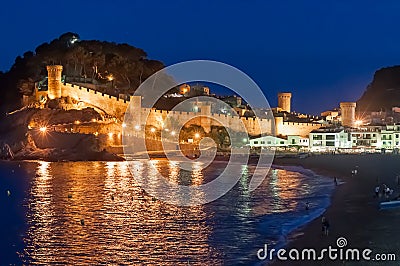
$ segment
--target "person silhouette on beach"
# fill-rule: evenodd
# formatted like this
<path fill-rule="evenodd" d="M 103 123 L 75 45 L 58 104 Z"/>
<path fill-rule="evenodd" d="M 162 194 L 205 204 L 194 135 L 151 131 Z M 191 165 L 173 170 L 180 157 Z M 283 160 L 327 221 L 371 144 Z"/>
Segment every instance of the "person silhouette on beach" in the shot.
<path fill-rule="evenodd" d="M 336 187 L 338 184 L 337 177 L 334 177 L 334 183 Z"/>
<path fill-rule="evenodd" d="M 378 198 L 381 196 L 379 194 L 380 190 L 380 186 L 376 186 L 375 189 L 375 197 Z"/>
<path fill-rule="evenodd" d="M 306 207 L 305 208 L 307 212 L 310 208 L 310 203 L 308 202 L 306 202 Z"/>
<path fill-rule="evenodd" d="M 323 235 L 328 236 L 329 234 L 329 229 L 330 225 L 328 220 L 324 215 L 322 218 L 322 231 Z"/>

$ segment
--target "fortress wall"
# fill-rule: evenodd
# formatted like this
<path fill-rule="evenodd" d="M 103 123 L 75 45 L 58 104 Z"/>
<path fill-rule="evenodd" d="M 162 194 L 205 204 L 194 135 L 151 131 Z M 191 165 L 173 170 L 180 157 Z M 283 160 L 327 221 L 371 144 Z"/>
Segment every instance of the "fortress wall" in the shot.
<path fill-rule="evenodd" d="M 234 116 L 230 116 L 222 114 L 212 114 L 196 112 L 191 112 L 171 111 L 141 108 L 141 116 L 144 120 L 145 115 L 149 110 L 147 121 L 140 121 L 141 125 L 145 124 L 149 126 L 153 126 L 158 129 L 167 127 L 172 125 L 165 125 L 168 116 L 172 117 L 176 122 L 181 123 L 188 122 L 189 125 L 193 124 L 203 126 L 206 132 L 210 131 L 212 126 L 218 126 L 225 125 L 235 131 L 242 131 L 242 122 L 249 135 L 256 136 L 261 133 L 261 128 L 268 133 L 273 133 L 272 122 L 270 119 L 265 119 L 249 118 Z M 101 93 L 91 89 L 67 83 L 62 86 L 62 97 L 71 97 L 79 101 L 82 101 L 99 108 L 103 110 L 107 113 L 122 119 L 129 105 L 130 101 L 125 101 L 116 97 Z M 308 124 L 308 126 L 300 125 L 301 130 L 297 126 L 285 125 L 281 125 L 278 132 L 291 133 L 300 131 L 306 135 L 312 130 L 316 128 L 315 124 Z M 296 133 L 292 135 L 300 135 Z"/>
<path fill-rule="evenodd" d="M 169 127 L 172 125 L 166 125 L 167 119 L 168 116 L 173 117 L 172 123 L 180 124 L 185 123 L 189 125 L 201 125 L 207 133 L 211 130 L 211 126 L 219 126 L 223 125 L 229 127 L 235 131 L 242 131 L 243 124 L 249 135 L 254 136 L 261 134 L 260 126 L 268 133 L 272 133 L 272 121 L 269 119 L 265 119 L 247 118 L 235 116 L 234 117 L 221 114 L 213 114 L 210 116 L 202 116 L 202 113 L 189 112 L 169 111 L 152 109 L 150 110 L 143 108 L 141 114 L 143 118 L 149 111 L 147 121 L 148 122 L 142 121 L 143 125 L 145 123 L 158 129 L 165 127 Z"/>
<path fill-rule="evenodd" d="M 124 114 L 129 104 L 129 101 L 125 101 L 114 96 L 103 94 L 94 90 L 67 83 L 64 85 L 62 85 L 62 97 L 71 97 L 79 101 L 82 101 L 95 106 L 103 110 L 109 114 L 113 115 L 119 118 L 123 117 Z"/>
<path fill-rule="evenodd" d="M 310 132 L 315 129 L 322 127 L 322 124 L 314 123 L 305 123 L 285 122 L 276 122 L 276 135 L 282 135 L 286 136 L 291 135 L 298 135 L 304 137 L 308 137 Z"/>

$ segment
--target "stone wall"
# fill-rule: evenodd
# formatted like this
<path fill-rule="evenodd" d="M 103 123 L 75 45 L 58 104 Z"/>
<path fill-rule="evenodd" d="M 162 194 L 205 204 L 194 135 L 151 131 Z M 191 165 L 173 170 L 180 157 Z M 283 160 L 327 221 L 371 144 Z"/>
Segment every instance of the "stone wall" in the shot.
<path fill-rule="evenodd" d="M 122 121 L 125 113 L 131 101 L 137 106 L 130 106 L 132 113 L 141 113 L 135 120 L 142 129 L 144 125 L 149 125 L 159 129 L 167 127 L 172 125 L 166 125 L 167 117 L 172 117 L 179 124 L 187 121 L 187 125 L 193 124 L 203 126 L 206 132 L 210 131 L 211 126 L 219 126 L 223 125 L 230 128 L 235 131 L 241 131 L 243 124 L 250 136 L 255 136 L 260 135 L 261 131 L 278 135 L 297 135 L 306 137 L 312 130 L 320 128 L 322 125 L 318 123 L 283 122 L 283 118 L 277 116 L 273 122 L 271 119 L 264 119 L 250 118 L 220 114 L 211 114 L 208 112 L 193 112 L 171 111 L 140 108 L 141 101 L 139 96 L 132 96 L 129 101 L 120 99 L 114 96 L 107 95 L 88 88 L 67 83 L 62 86 L 62 96 L 65 97 L 69 96 L 75 99 L 96 107 L 105 112 L 116 117 Z M 147 114 L 147 121 L 143 120 Z"/>
<path fill-rule="evenodd" d="M 283 118 L 281 117 L 276 117 L 275 120 L 275 132 L 277 136 L 280 135 L 285 136 L 292 135 L 296 135 L 304 137 L 308 137 L 309 134 L 312 130 L 320 128 L 323 124 L 315 123 L 309 123 L 287 122 L 283 122 Z"/>
<path fill-rule="evenodd" d="M 109 114 L 118 118 L 123 118 L 125 112 L 130 102 L 125 100 L 120 99 L 114 96 L 109 95 L 101 93 L 97 91 L 87 88 L 67 83 L 62 86 L 62 97 L 71 97 L 78 101 L 81 101 L 91 105 L 95 106 L 100 109 Z"/>

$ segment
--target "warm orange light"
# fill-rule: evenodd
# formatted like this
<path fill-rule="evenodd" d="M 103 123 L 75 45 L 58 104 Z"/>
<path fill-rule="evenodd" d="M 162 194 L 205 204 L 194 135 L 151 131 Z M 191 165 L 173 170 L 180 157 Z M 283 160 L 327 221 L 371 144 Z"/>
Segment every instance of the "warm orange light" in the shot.
<path fill-rule="evenodd" d="M 195 133 L 195 137 L 196 139 L 200 138 L 200 134 L 199 133 Z"/>
<path fill-rule="evenodd" d="M 122 123 L 122 127 L 125 128 L 126 128 L 127 124 L 126 126 L 126 123 Z"/>
<path fill-rule="evenodd" d="M 107 79 L 110 81 L 112 81 L 114 78 L 112 74 L 111 74 L 107 76 Z"/>
<path fill-rule="evenodd" d="M 96 122 L 98 120 L 94 118 L 95 119 L 90 120 L 93 122 Z"/>
<path fill-rule="evenodd" d="M 77 120 L 76 119 L 75 124 L 80 124 L 80 122 L 81 121 Z"/>
<path fill-rule="evenodd" d="M 151 128 L 150 130 L 153 134 L 156 130 L 155 128 Z"/>
<path fill-rule="evenodd" d="M 175 136 L 176 134 L 175 130 L 174 132 L 173 130 L 171 133 L 172 136 Z"/>
<path fill-rule="evenodd" d="M 359 126 L 363 124 L 363 121 L 361 120 L 356 120 L 355 123 L 356 126 Z"/>
<path fill-rule="evenodd" d="M 135 127 L 136 130 L 139 130 L 140 128 L 139 124 L 138 126 L 137 124 Z"/>
<path fill-rule="evenodd" d="M 111 133 L 108 133 L 109 138 L 112 139 L 113 135 L 113 133 L 109 132 Z"/>
<path fill-rule="evenodd" d="M 40 127 L 39 131 L 40 129 L 40 132 L 45 133 L 47 131 L 47 127 L 43 126 L 44 127 Z"/>

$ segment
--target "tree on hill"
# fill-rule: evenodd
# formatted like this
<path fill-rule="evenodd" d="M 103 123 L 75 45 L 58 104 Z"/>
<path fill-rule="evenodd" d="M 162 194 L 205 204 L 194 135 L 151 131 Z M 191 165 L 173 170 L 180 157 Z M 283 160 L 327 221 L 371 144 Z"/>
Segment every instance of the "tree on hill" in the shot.
<path fill-rule="evenodd" d="M 79 34 L 68 32 L 48 43 L 44 43 L 35 48 L 34 52 L 29 51 L 20 56 L 18 56 L 9 71 L 0 74 L 0 108 L 3 108 L 2 112 L 12 110 L 18 108 L 20 102 L 21 94 L 30 95 L 34 88 L 34 83 L 41 80 L 47 76 L 46 65 L 59 64 L 63 65 L 63 75 L 72 78 L 87 78 L 100 84 L 109 82 L 107 76 L 112 75 L 114 79 L 113 84 L 118 88 L 120 93 L 133 93 L 142 82 L 154 73 L 164 67 L 163 63 L 159 61 L 147 59 L 147 55 L 144 50 L 125 44 L 118 44 L 111 42 L 92 40 L 81 40 Z"/>

